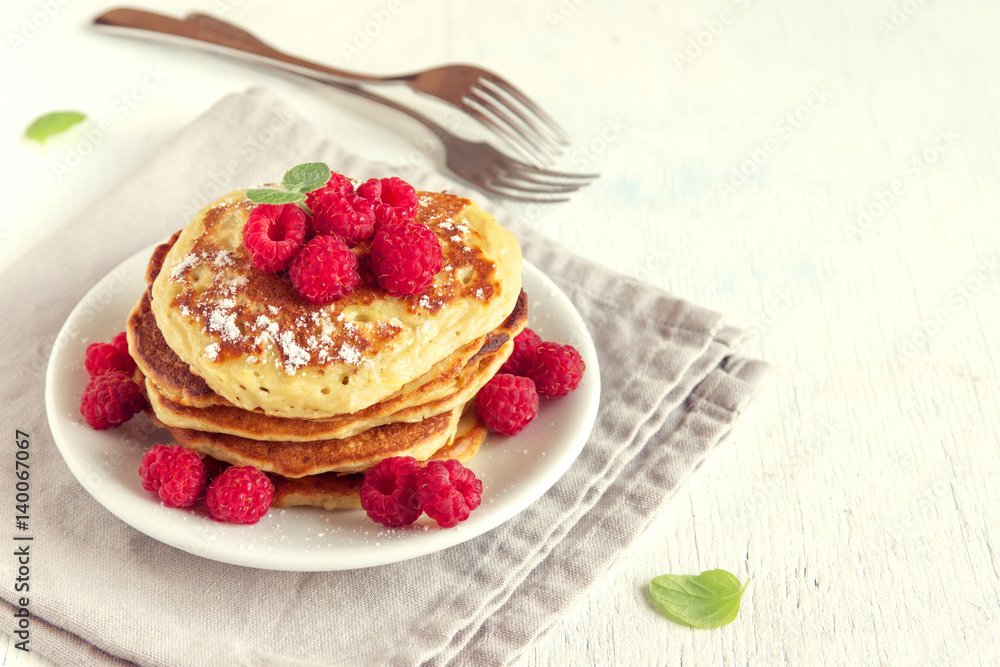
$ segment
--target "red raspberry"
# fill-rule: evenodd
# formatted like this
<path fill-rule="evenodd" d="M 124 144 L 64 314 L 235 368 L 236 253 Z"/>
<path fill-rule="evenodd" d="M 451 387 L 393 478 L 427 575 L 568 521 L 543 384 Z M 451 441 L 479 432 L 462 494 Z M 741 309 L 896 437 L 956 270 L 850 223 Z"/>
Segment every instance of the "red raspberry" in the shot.
<path fill-rule="evenodd" d="M 207 483 L 206 468 L 201 458 L 194 451 L 178 446 L 170 446 L 156 443 L 143 457 L 139 471 L 143 488 L 148 491 L 157 493 L 161 501 L 168 507 L 187 507 L 195 503 L 204 490 Z"/>
<path fill-rule="evenodd" d="M 375 220 L 370 202 L 352 192 L 345 193 L 333 188 L 322 188 L 309 194 L 311 198 L 310 207 L 313 212 L 312 225 L 316 235 L 339 235 L 349 247 L 353 247 L 371 236 L 374 228 Z"/>
<path fill-rule="evenodd" d="M 243 231 L 243 243 L 250 256 L 252 265 L 258 270 L 274 273 L 285 269 L 302 246 L 306 230 L 306 215 L 300 207 L 294 204 L 258 204 L 251 212 Z"/>
<path fill-rule="evenodd" d="M 212 517 L 220 521 L 238 524 L 254 524 L 268 512 L 274 495 L 274 486 L 270 479 L 263 473 L 251 466 L 229 466 L 209 483 L 205 498 L 205 504 Z"/>
<path fill-rule="evenodd" d="M 118 371 L 110 371 L 91 379 L 84 391 L 80 405 L 80 411 L 90 426 L 97 430 L 105 430 L 126 422 L 148 405 L 142 388 L 125 373 Z"/>
<path fill-rule="evenodd" d="M 378 225 L 402 223 L 409 222 L 414 219 L 419 203 L 416 193 L 413 187 L 405 181 L 397 177 L 378 179 L 372 178 L 359 186 L 357 192 L 371 203 L 374 209 L 375 219 Z"/>
<path fill-rule="evenodd" d="M 500 368 L 498 373 L 506 373 L 523 376 L 530 365 L 533 354 L 542 341 L 541 337 L 528 327 L 515 337 L 513 350 L 510 357 Z"/>
<path fill-rule="evenodd" d="M 467 519 L 472 511 L 481 504 L 482 482 L 476 478 L 473 472 L 454 459 L 430 461 L 421 471 L 417 483 L 417 496 L 421 509 L 444 528 L 450 528 Z"/>
<path fill-rule="evenodd" d="M 540 344 L 536 350 L 526 375 L 534 381 L 539 395 L 545 398 L 561 396 L 573 391 L 580 384 L 585 368 L 585 364 L 577 350 L 570 345 L 560 345 L 556 343 L 545 342 Z"/>
<path fill-rule="evenodd" d="M 391 457 L 384 459 L 365 473 L 365 478 L 360 490 L 361 506 L 372 520 L 385 526 L 394 527 L 411 524 L 423 513 L 417 504 L 416 487 L 421 468 L 415 458 L 408 457 Z"/>
<path fill-rule="evenodd" d="M 524 429 L 537 415 L 539 407 L 539 397 L 534 383 L 530 378 L 503 373 L 494 376 L 478 393 L 475 400 L 477 415 L 490 430 L 503 435 L 513 435 Z"/>
<path fill-rule="evenodd" d="M 113 345 L 121 351 L 127 354 L 128 352 L 128 347 L 127 336 L 126 332 L 121 332 L 112 337 L 111 344 Z"/>
<path fill-rule="evenodd" d="M 87 347 L 85 358 L 85 367 L 91 377 L 95 377 L 102 374 L 113 371 L 119 371 L 131 376 L 136 368 L 136 364 L 128 352 L 127 348 L 123 351 L 113 343 L 94 342 Z"/>
<path fill-rule="evenodd" d="M 308 193 L 306 201 L 308 207 L 315 212 L 314 200 L 315 196 L 321 191 L 327 189 L 333 189 L 345 194 L 354 192 L 354 187 L 351 181 L 342 174 L 335 172 L 331 172 L 330 178 L 324 186 Z"/>
<path fill-rule="evenodd" d="M 294 287 L 300 296 L 315 304 L 323 304 L 335 301 L 351 293 L 360 283 L 357 258 L 340 238 L 335 236 L 317 236 L 306 244 L 292 262 L 289 272 L 289 276 Z"/>
<path fill-rule="evenodd" d="M 436 235 L 427 226 L 416 223 L 408 223 L 395 225 L 385 225 L 377 230 L 372 240 L 371 255 L 372 268 L 379 285 L 393 295 L 420 294 L 429 286 L 442 267 L 442 251 Z"/>

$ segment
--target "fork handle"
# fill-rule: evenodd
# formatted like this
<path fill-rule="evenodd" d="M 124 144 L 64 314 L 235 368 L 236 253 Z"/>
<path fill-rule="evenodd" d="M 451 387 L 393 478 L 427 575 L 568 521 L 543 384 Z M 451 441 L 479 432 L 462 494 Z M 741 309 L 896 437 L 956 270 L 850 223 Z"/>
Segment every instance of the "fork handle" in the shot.
<path fill-rule="evenodd" d="M 177 43 L 307 76 L 312 79 L 332 83 L 349 84 L 353 82 L 376 83 L 404 83 L 413 76 L 379 77 L 340 70 L 292 56 L 274 48 L 242 29 L 207 15 L 193 14 L 182 20 L 148 11 L 134 8 L 117 8 L 100 15 L 94 20 L 95 24 L 110 31 L 155 39 L 170 43 Z"/>
<path fill-rule="evenodd" d="M 194 13 L 181 20 L 139 9 L 121 8 L 108 11 L 95 19 L 96 24 L 114 31 L 137 35 L 172 43 L 178 43 L 277 68 L 341 89 L 394 109 L 409 116 L 426 127 L 439 139 L 446 131 L 436 122 L 414 110 L 359 87 L 356 83 L 361 82 L 373 83 L 402 82 L 409 80 L 413 76 L 375 77 L 341 71 L 294 57 L 279 51 L 243 29 L 207 15 Z"/>

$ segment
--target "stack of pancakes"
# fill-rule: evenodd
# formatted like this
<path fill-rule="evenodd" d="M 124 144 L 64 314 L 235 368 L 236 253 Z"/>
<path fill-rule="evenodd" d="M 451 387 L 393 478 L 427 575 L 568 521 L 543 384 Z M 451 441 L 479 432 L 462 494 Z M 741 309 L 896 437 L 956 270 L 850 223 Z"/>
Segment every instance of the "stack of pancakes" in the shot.
<path fill-rule="evenodd" d="M 186 227 L 154 251 L 146 269 L 147 288 L 127 320 L 128 344 L 150 402 L 149 417 L 170 431 L 179 444 L 233 465 L 251 465 L 269 474 L 275 483 L 275 506 L 316 505 L 330 509 L 359 506 L 357 492 L 365 471 L 389 456 L 470 460 L 487 436 L 470 402 L 510 355 L 514 338 L 527 324 L 527 301 L 521 289 L 521 252 L 514 236 L 471 201 L 449 194 L 420 192 L 416 222 L 427 225 L 439 238 L 444 266 L 423 294 L 394 297 L 378 286 L 368 266 L 369 241 L 354 248 L 363 282 L 353 293 L 327 306 L 311 304 L 296 293 L 286 275 L 255 270 L 242 244 L 242 230 L 253 205 L 240 189 L 204 207 Z"/>

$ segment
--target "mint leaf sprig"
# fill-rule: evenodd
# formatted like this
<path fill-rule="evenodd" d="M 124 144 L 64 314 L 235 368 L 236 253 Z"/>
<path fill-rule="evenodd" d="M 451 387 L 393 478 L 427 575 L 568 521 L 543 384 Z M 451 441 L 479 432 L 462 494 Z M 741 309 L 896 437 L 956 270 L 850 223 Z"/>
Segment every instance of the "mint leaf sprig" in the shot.
<path fill-rule="evenodd" d="M 331 170 L 325 163 L 317 162 L 297 165 L 286 172 L 282 180 L 282 189 L 276 188 L 253 188 L 246 191 L 247 198 L 255 203 L 277 204 L 296 203 L 308 213 L 311 213 L 304 203 L 307 193 L 324 186 L 330 178 Z"/>
<path fill-rule="evenodd" d="M 27 139 L 36 141 L 43 146 L 45 141 L 53 136 L 64 132 L 86 118 L 85 114 L 75 111 L 49 112 L 36 118 L 26 130 L 25 135 Z"/>
<path fill-rule="evenodd" d="M 749 579 L 743 585 L 732 573 L 717 569 L 703 572 L 699 575 L 662 575 L 654 578 L 650 583 L 650 594 L 655 605 L 665 616 L 679 623 L 699 628 L 718 628 L 729 624 L 736 618 L 739 612 L 742 595 L 749 583 Z"/>

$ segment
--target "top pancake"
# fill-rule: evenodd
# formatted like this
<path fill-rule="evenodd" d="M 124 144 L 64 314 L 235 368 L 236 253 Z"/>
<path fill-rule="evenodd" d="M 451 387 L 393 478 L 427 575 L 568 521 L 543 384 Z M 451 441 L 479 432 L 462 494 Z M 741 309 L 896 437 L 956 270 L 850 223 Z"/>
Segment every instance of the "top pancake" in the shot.
<path fill-rule="evenodd" d="M 192 373 L 188 364 L 184 363 L 167 344 L 156 324 L 147 287 L 125 323 L 131 354 L 145 376 L 155 384 L 157 395 L 184 408 L 205 408 L 224 407 L 242 411 L 227 400 L 212 391 L 203 379 Z M 513 310 L 498 328 L 453 353 L 433 366 L 427 373 L 406 385 L 392 395 L 352 415 L 365 417 L 384 416 L 422 402 L 435 400 L 450 391 L 450 381 L 455 380 L 472 358 L 488 354 L 500 349 L 506 341 L 514 338 L 526 325 L 527 299 L 522 290 Z M 179 232 L 168 241 L 155 249 L 147 265 L 146 274 L 147 285 L 151 286 L 161 271 L 163 259 L 179 236 Z M 347 415 L 321 416 L 317 420 L 341 419 Z"/>
<path fill-rule="evenodd" d="M 253 206 L 240 189 L 204 207 L 184 229 L 163 260 L 163 266 L 151 289 L 153 316 L 167 344 L 212 391 L 238 407 L 280 417 L 311 418 L 356 412 L 393 395 L 428 371 L 442 359 L 501 325 L 514 308 L 521 287 L 521 252 L 514 236 L 472 202 L 454 195 L 420 192 L 417 222 L 427 225 L 440 239 L 444 266 L 421 296 L 393 297 L 378 287 L 366 265 L 371 244 L 365 242 L 354 249 L 362 267 L 362 284 L 349 296 L 326 306 L 313 305 L 297 295 L 285 275 L 256 271 L 242 245 L 242 229 Z"/>

